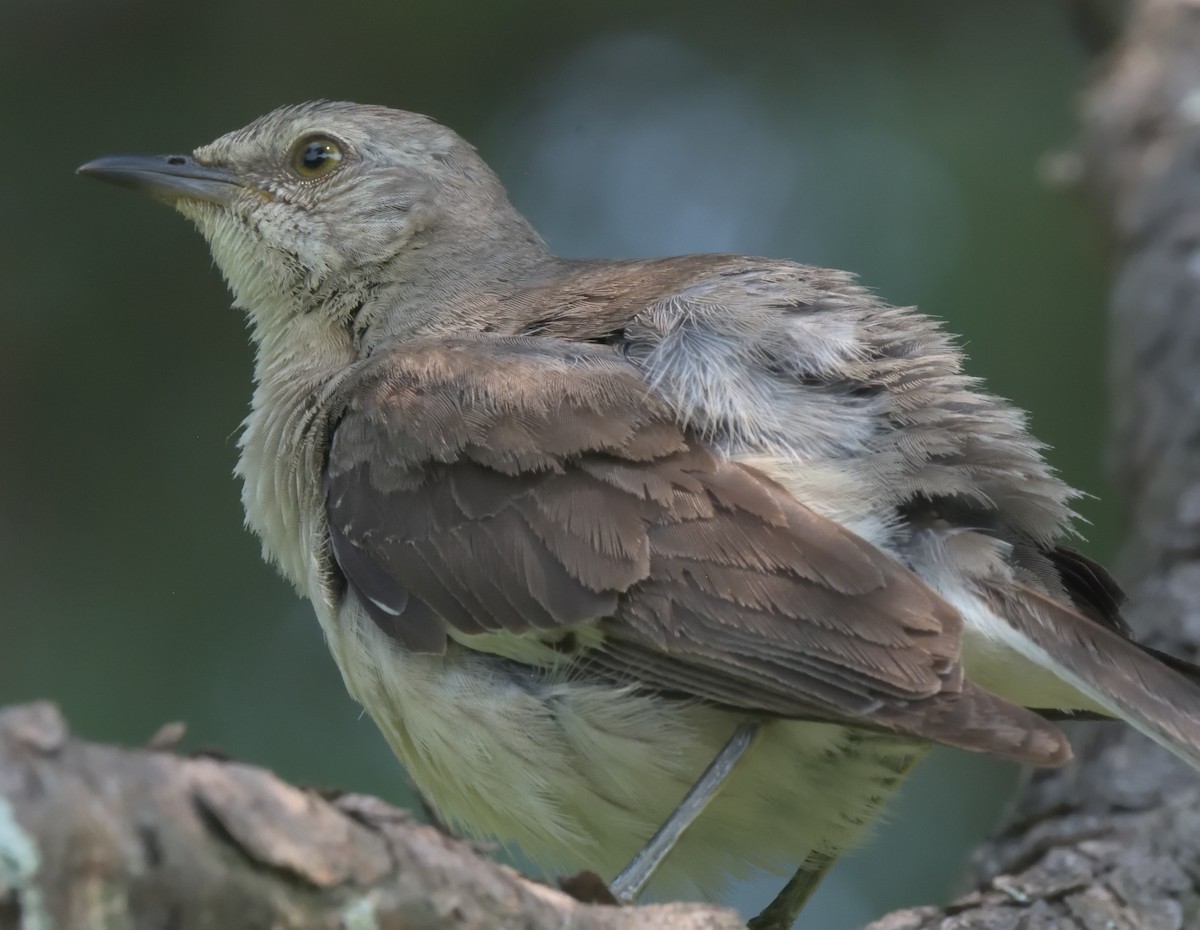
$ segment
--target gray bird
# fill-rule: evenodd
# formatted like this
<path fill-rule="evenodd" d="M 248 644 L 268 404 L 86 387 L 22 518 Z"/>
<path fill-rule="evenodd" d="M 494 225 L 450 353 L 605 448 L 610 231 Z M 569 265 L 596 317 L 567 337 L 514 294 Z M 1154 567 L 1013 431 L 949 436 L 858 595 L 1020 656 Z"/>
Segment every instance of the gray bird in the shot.
<path fill-rule="evenodd" d="M 933 319 L 880 301 L 845 272 L 735 254 L 630 261 L 572 261 L 553 256 L 471 145 L 420 114 L 321 101 L 281 109 L 188 155 L 103 157 L 79 171 L 165 199 L 199 227 L 251 327 L 257 351 L 254 395 L 239 447 L 246 522 L 261 537 L 264 554 L 312 603 L 348 690 L 373 717 L 421 791 L 449 822 L 473 834 L 512 841 L 549 869 L 592 868 L 631 901 L 653 873 L 668 894 L 708 894 L 757 869 L 798 872 L 756 926 L 786 927 L 838 853 L 853 843 L 927 747 L 936 742 L 1034 765 L 1063 765 L 1072 753 L 1052 716 L 1118 716 L 1193 765 L 1200 765 L 1200 697 L 1195 668 L 1137 645 L 1120 615 L 1121 593 L 1101 567 L 1059 543 L 1069 531 L 1073 490 L 1053 474 L 1018 410 L 961 372 L 962 353 Z"/>

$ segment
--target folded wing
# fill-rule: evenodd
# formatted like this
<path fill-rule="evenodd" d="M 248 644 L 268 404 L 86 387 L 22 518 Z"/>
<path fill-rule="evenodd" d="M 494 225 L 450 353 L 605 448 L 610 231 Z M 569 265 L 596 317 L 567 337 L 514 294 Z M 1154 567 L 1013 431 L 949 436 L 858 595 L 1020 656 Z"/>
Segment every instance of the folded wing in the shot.
<path fill-rule="evenodd" d="M 963 682 L 960 661 L 961 619 L 953 609 L 891 556 L 801 505 L 772 480 L 683 431 L 634 367 L 608 346 L 517 337 L 412 340 L 375 354 L 341 388 L 326 477 L 330 545 L 348 589 L 381 628 L 408 650 L 441 653 L 451 638 L 469 648 L 520 654 L 517 644 L 535 644 L 549 655 L 567 655 L 576 672 L 759 713 L 875 726 L 1024 761 L 1055 765 L 1070 757 L 1065 738 L 1051 723 Z"/>

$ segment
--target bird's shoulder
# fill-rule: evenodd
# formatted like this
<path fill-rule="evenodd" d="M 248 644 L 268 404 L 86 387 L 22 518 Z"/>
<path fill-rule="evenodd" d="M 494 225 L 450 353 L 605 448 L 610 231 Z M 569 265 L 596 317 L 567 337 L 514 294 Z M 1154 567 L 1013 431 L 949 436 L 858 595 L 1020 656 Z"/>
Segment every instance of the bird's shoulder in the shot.
<path fill-rule="evenodd" d="M 1036 547 L 1051 546 L 1070 526 L 1074 493 L 1044 460 L 1042 444 L 1028 432 L 1025 411 L 986 390 L 981 380 L 966 372 L 964 354 L 940 321 L 911 307 L 890 305 L 843 271 L 780 260 L 733 255 L 697 255 L 644 261 L 564 263 L 503 297 L 507 312 L 490 311 L 514 333 L 610 345 L 637 368 L 682 424 L 736 456 L 779 462 L 782 470 L 818 476 L 831 468 L 864 486 L 883 521 L 899 524 L 948 512 L 966 515 L 972 525 L 981 518 L 1015 539 L 1028 539 Z"/>
<path fill-rule="evenodd" d="M 824 444 L 833 447 L 853 440 L 839 434 L 838 411 L 847 414 L 843 424 L 863 424 L 859 415 L 951 405 L 977 384 L 963 374 L 961 351 L 939 322 L 910 307 L 893 306 L 864 288 L 850 272 L 784 260 L 737 255 L 703 254 L 650 260 L 557 261 L 474 309 L 473 317 L 489 320 L 497 332 L 614 346 L 639 369 L 682 419 L 698 431 L 747 445 L 802 445 L 833 433 Z M 979 396 L 981 408 L 995 399 Z"/>
<path fill-rule="evenodd" d="M 892 309 L 878 299 L 849 272 L 780 259 L 731 254 L 694 254 L 663 258 L 623 260 L 554 260 L 517 281 L 502 294 L 488 295 L 485 315 L 507 331 L 587 341 L 617 342 L 650 338 L 655 328 L 682 315 L 694 323 L 723 324 L 745 335 L 748 329 L 775 330 L 789 327 L 789 318 L 817 313 L 823 322 L 835 325 L 839 315 L 858 319 Z"/>

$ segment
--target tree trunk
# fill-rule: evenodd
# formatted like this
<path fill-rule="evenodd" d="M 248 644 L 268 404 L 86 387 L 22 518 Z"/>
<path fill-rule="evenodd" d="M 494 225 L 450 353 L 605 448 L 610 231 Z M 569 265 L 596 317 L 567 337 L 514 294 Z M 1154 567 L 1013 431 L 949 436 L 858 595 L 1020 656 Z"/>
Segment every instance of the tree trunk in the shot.
<path fill-rule="evenodd" d="M 1112 469 L 1130 517 L 1121 573 L 1131 596 L 1126 615 L 1148 642 L 1186 658 L 1200 649 L 1200 3 L 1195 0 L 1139 0 L 1082 103 L 1082 134 L 1073 159 L 1110 228 L 1116 267 L 1111 310 Z M 1040 774 L 1031 782 L 1007 831 L 978 851 L 976 874 L 982 888 L 945 909 L 921 908 L 895 913 L 871 924 L 868 930 L 1174 930 L 1200 927 L 1200 782 L 1195 773 L 1128 727 L 1094 725 L 1074 736 L 1079 762 L 1064 771 Z"/>

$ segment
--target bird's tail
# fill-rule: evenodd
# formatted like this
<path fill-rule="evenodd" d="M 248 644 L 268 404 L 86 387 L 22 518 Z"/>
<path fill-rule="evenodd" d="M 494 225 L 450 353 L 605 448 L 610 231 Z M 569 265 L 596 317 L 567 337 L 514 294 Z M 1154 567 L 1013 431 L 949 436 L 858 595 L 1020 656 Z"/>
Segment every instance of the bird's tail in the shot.
<path fill-rule="evenodd" d="M 1200 769 L 1200 667 L 1150 649 L 1075 612 L 1071 607 L 1029 588 L 995 586 L 985 593 L 996 614 L 1008 621 L 1002 634 L 1008 646 L 1054 673 L 1117 718 L 1122 719 L 1194 767 Z"/>

